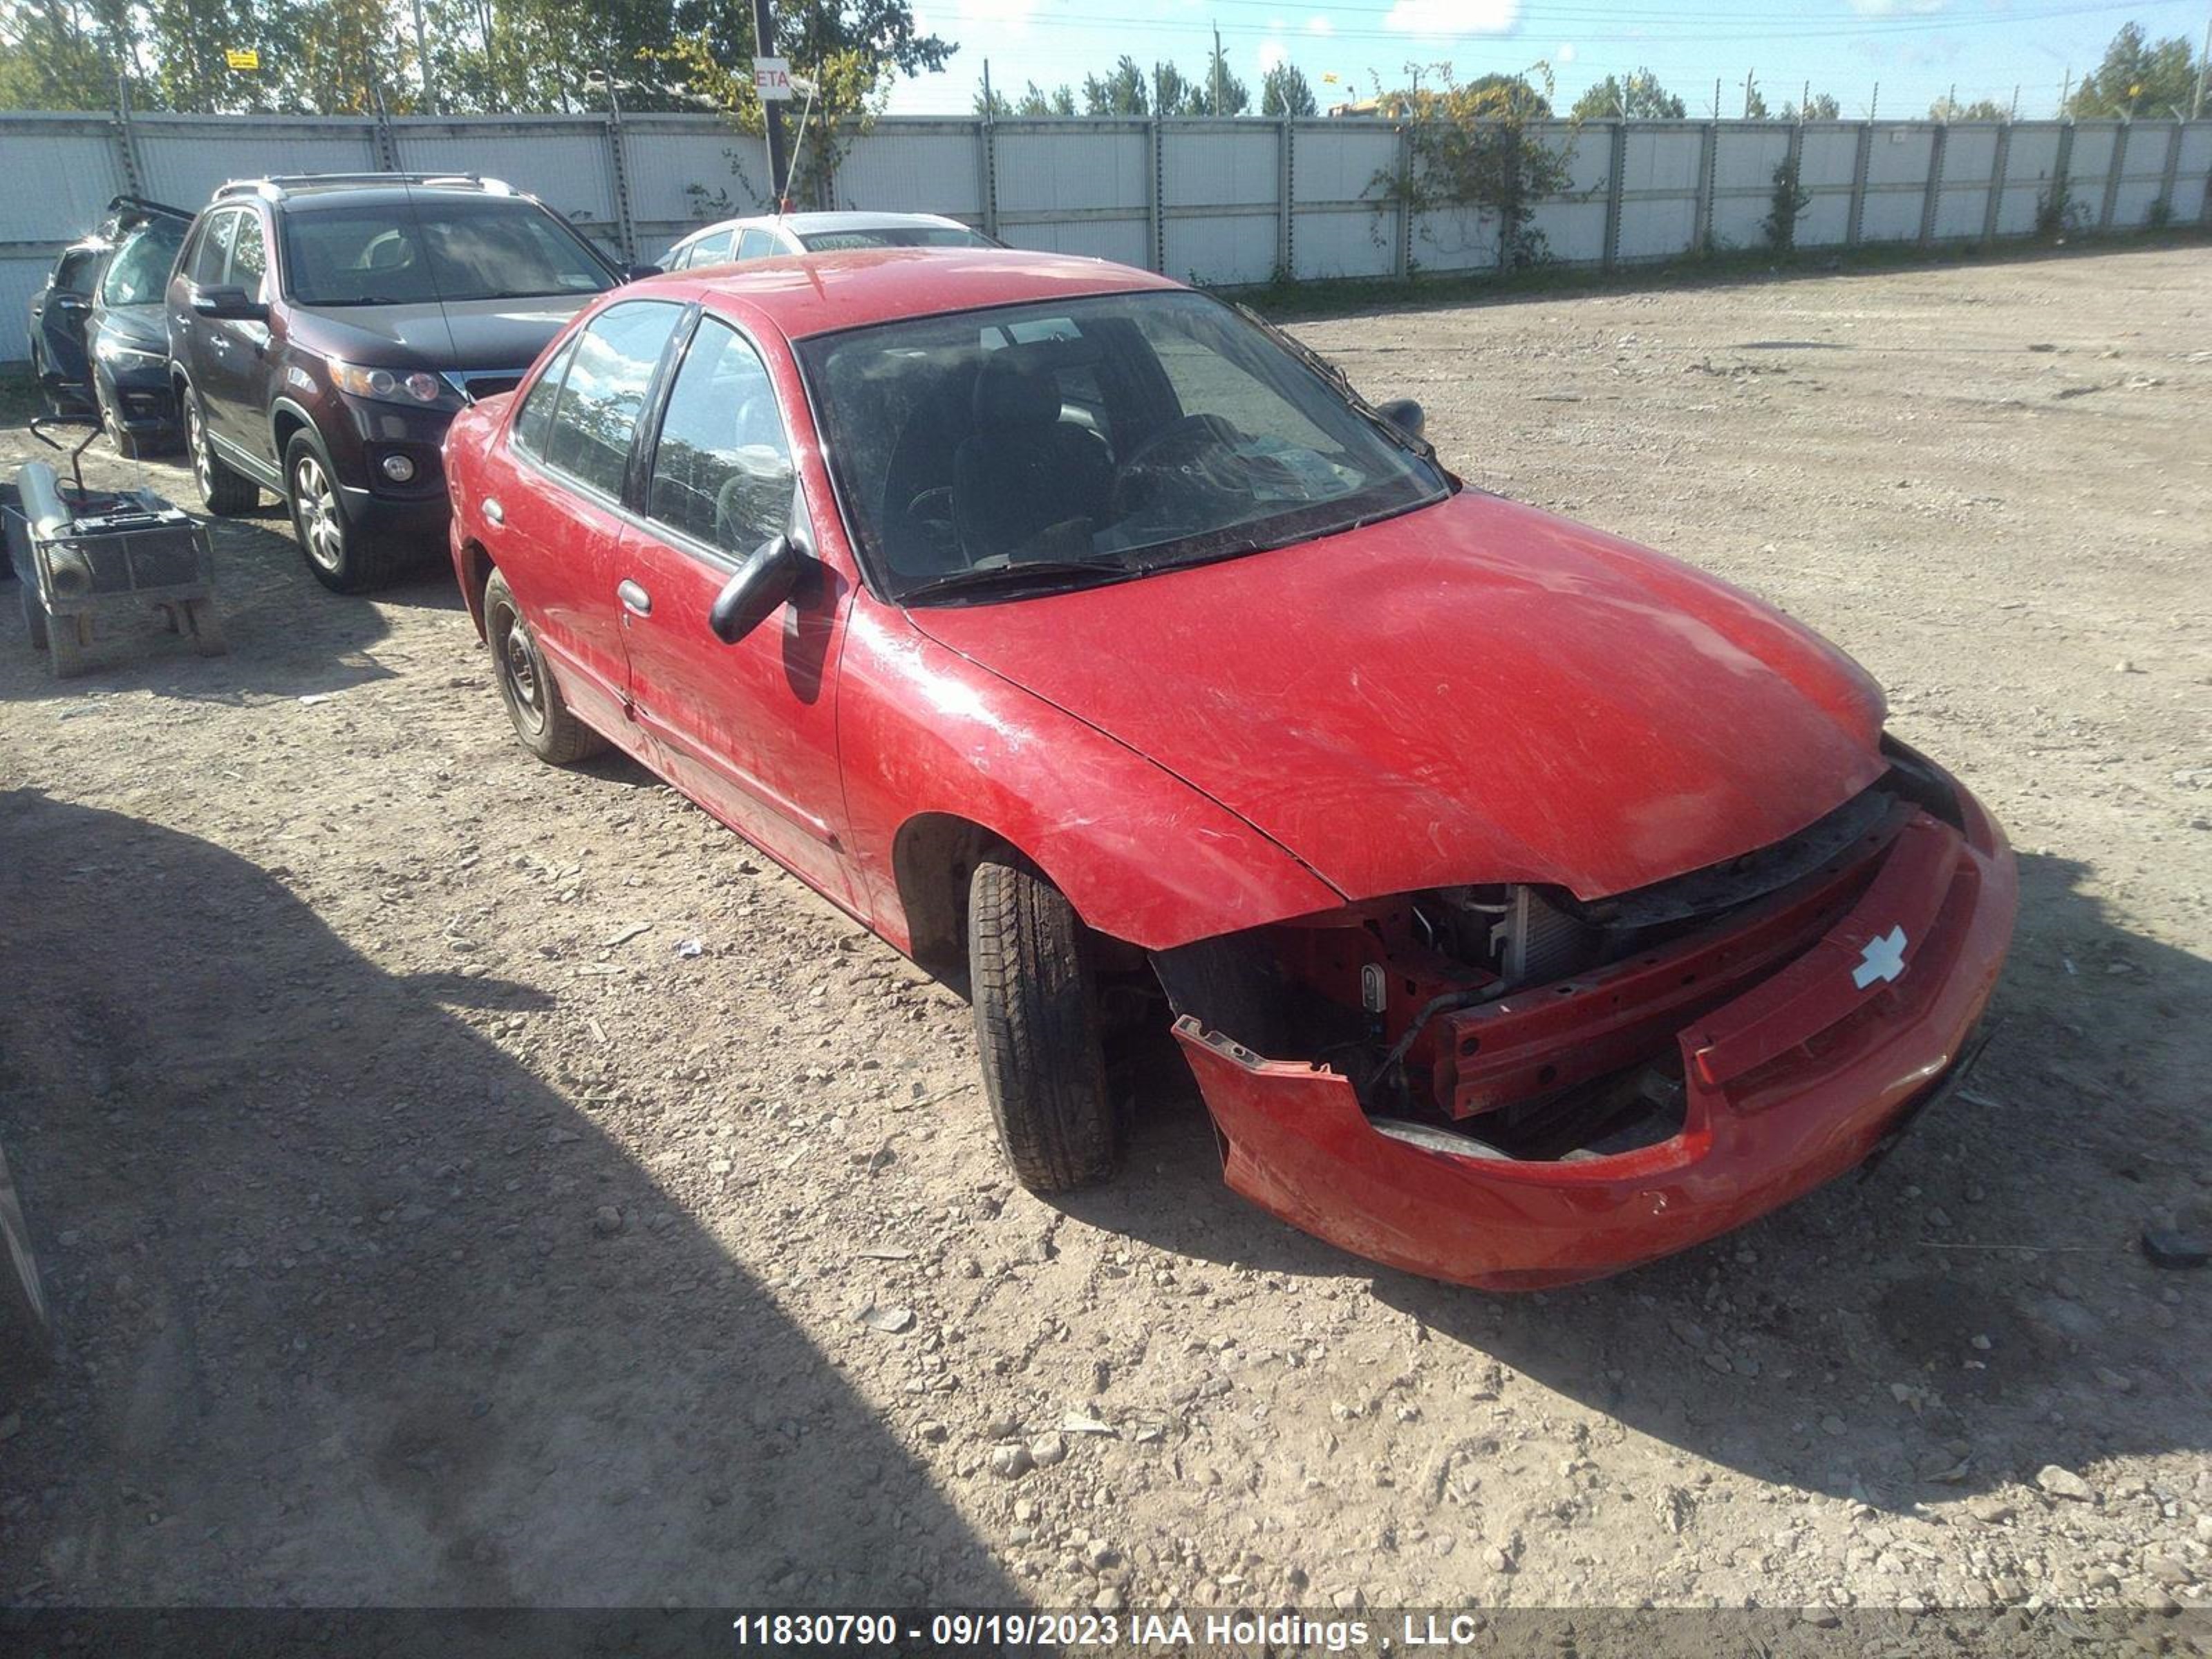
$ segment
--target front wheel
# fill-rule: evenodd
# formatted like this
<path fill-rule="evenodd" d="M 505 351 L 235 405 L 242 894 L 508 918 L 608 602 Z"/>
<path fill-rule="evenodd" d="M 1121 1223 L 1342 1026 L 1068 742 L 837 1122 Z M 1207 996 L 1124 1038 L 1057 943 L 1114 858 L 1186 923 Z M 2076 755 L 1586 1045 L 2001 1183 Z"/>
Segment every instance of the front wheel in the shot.
<path fill-rule="evenodd" d="M 495 569 L 489 579 L 483 599 L 486 633 L 499 693 L 520 740 L 532 753 L 550 764 L 566 765 L 604 750 L 607 740 L 576 718 L 568 708 L 503 575 Z"/>
<path fill-rule="evenodd" d="M 1098 1183 L 1110 1175 L 1118 1159 L 1121 1129 L 1108 1090 L 1088 932 L 1065 896 L 1038 874 L 1018 866 L 986 860 L 974 872 L 969 895 L 969 940 L 973 1010 L 985 1087 L 1005 1153 L 1021 1183 L 1035 1193 L 1062 1192 Z"/>
<path fill-rule="evenodd" d="M 332 467 L 318 442 L 303 430 L 292 437 L 285 451 L 287 500 L 300 547 L 314 577 L 330 590 L 351 595 L 368 592 L 390 582 L 398 566 L 392 550 L 367 534 L 349 516 Z"/>

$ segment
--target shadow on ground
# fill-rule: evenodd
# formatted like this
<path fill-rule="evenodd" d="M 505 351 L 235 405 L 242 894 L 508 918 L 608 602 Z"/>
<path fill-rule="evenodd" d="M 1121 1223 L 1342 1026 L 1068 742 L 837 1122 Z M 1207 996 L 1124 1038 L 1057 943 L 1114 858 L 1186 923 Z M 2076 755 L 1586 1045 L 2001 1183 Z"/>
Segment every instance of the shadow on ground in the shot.
<path fill-rule="evenodd" d="M 1079 1220 L 1195 1256 L 1288 1274 L 1372 1276 L 1375 1294 L 1473 1356 L 1490 1358 L 1644 1434 L 1761 1480 L 1897 1509 L 1954 1499 L 2057 1463 L 2074 1468 L 2118 1453 L 2200 1449 L 2212 1443 L 2212 1343 L 2202 1316 L 2212 1275 L 2160 1273 L 2135 1247 L 2147 1220 L 2212 1221 L 2192 1177 L 2211 1152 L 2197 1081 L 2212 1070 L 2212 1038 L 2200 1015 L 2212 1002 L 2212 963 L 2118 927 L 2081 887 L 2084 866 L 2045 855 L 2022 858 L 2022 926 L 1993 1011 L 2003 1025 L 1966 1091 L 1923 1122 L 1870 1176 L 1851 1175 L 1749 1228 L 1674 1258 L 1596 1285 L 1534 1296 L 1488 1296 L 1368 1266 L 1271 1219 L 1224 1188 L 1210 1128 L 1188 1074 L 1147 1059 L 1129 1165 L 1116 1184 L 1064 1200 Z M 2161 1297 L 2191 1297 L 2180 1316 Z"/>
<path fill-rule="evenodd" d="M 57 1374 L 14 1401 L 23 1424 L 0 1467 L 0 1603 L 633 1606 L 1012 1604 L 1020 1598 L 931 1480 L 767 1292 L 588 1116 L 456 1012 L 543 1007 L 544 993 L 487 977 L 391 975 L 339 940 L 274 877 L 199 839 L 22 789 L 0 796 L 0 1085 L 4 1133 L 48 1274 L 62 1349 Z"/>

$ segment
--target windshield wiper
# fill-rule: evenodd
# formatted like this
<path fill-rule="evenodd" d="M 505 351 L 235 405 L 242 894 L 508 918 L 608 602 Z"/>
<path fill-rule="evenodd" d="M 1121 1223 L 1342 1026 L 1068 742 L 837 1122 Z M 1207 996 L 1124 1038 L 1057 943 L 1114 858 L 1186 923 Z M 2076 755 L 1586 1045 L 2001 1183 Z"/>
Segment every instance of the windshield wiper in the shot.
<path fill-rule="evenodd" d="M 1234 308 L 1279 346 L 1327 380 L 1350 406 L 1395 444 L 1437 465 L 1436 449 L 1428 441 L 1405 431 L 1382 414 L 1353 387 L 1345 369 L 1245 305 L 1232 301 Z"/>
<path fill-rule="evenodd" d="M 1101 579 L 1115 580 L 1143 574 L 1149 567 L 1115 561 L 1042 560 L 984 568 L 973 568 L 938 577 L 902 591 L 897 598 L 902 605 L 953 594 L 969 595 L 1018 590 L 1037 584 L 1048 591 L 1057 586 L 1071 586 Z"/>

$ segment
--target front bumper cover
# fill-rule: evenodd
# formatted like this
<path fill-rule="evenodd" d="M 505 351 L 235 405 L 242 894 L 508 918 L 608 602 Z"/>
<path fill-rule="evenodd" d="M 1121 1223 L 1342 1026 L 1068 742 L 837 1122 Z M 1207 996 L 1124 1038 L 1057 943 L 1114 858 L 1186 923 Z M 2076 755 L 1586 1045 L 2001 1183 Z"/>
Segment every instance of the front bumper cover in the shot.
<path fill-rule="evenodd" d="M 2014 860 L 2000 828 L 1962 788 L 1956 791 L 1963 830 L 1916 811 L 1862 896 L 1808 951 L 1721 1006 L 1698 1014 L 1677 1033 L 1686 1088 L 1685 1125 L 1670 1140 L 1628 1152 L 1563 1162 L 1521 1162 L 1435 1150 L 1383 1134 L 1369 1120 L 1346 1077 L 1301 1061 L 1267 1060 L 1186 1015 L 1175 1026 L 1220 1134 L 1229 1186 L 1279 1218 L 1362 1256 L 1417 1273 L 1487 1289 L 1535 1289 L 1606 1276 L 1692 1246 L 1749 1222 L 1859 1164 L 1946 1079 L 1966 1048 L 1991 994 L 2011 936 L 2018 893 Z"/>

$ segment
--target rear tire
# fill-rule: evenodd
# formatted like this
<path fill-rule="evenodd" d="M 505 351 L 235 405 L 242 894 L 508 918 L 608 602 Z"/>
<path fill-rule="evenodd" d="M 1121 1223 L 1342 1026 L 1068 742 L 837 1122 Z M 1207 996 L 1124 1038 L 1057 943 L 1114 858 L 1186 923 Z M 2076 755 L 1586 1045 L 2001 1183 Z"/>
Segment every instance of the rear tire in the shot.
<path fill-rule="evenodd" d="M 969 934 L 972 1002 L 985 1086 L 1005 1154 L 1022 1185 L 1036 1193 L 1066 1192 L 1104 1181 L 1118 1162 L 1121 1129 L 1109 1094 L 1087 931 L 1066 897 L 1034 872 L 1005 862 L 979 864 L 970 884 Z"/>
<path fill-rule="evenodd" d="M 252 512 L 259 504 L 260 490 L 252 481 L 229 467 L 214 453 L 208 435 L 205 418 L 198 393 L 188 389 L 180 394 L 185 422 L 187 455 L 204 504 L 210 514 L 227 518 Z"/>
<path fill-rule="evenodd" d="M 495 684 L 518 737 L 526 749 L 550 765 L 568 765 L 605 750 L 608 740 L 572 714 L 503 575 L 495 569 L 488 580 L 483 597 L 487 641 L 491 650 Z"/>

